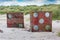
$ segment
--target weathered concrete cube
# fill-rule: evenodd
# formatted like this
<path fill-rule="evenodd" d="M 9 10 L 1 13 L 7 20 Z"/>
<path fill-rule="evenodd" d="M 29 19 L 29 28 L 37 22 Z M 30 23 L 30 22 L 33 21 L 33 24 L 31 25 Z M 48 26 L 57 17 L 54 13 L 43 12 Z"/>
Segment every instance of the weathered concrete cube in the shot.
<path fill-rule="evenodd" d="M 30 20 L 31 24 L 31 31 L 34 32 L 51 32 L 52 30 L 52 13 L 48 11 L 41 11 L 37 12 L 31 12 L 30 15 L 31 16 L 30 18 L 31 22 Z"/>
<path fill-rule="evenodd" d="M 13 12 L 11 13 L 7 13 L 7 27 L 12 28 L 12 27 L 15 28 L 24 28 L 24 17 L 23 13 L 17 12 Z"/>

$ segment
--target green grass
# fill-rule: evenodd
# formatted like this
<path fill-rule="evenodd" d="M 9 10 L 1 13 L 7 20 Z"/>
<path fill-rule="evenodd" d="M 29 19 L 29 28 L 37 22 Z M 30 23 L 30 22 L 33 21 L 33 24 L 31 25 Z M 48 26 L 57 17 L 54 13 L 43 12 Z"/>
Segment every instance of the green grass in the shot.
<path fill-rule="evenodd" d="M 60 32 L 58 32 L 57 36 L 59 36 L 60 38 Z"/>
<path fill-rule="evenodd" d="M 38 6 L 34 5 L 22 6 L 0 6 L 0 14 L 5 14 L 11 12 L 22 12 L 26 15 L 30 13 L 32 11 L 51 11 L 52 13 L 52 19 L 55 20 L 60 20 L 60 3 L 59 5 L 53 4 L 48 4 L 50 5 L 46 5 Z"/>

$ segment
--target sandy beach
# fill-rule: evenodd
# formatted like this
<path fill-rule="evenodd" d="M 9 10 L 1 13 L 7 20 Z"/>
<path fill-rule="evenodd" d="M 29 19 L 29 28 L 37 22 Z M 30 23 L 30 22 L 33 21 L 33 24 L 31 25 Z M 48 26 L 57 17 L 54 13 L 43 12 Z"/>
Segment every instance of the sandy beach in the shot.
<path fill-rule="evenodd" d="M 30 26 L 30 18 L 29 14 L 24 16 L 25 20 L 24 18 L 24 22 L 25 28 L 7 28 L 7 21 L 6 14 L 2 14 L 4 15 L 0 15 L 0 29 L 3 30 L 3 33 L 0 32 L 0 40 L 60 40 L 60 37 L 57 36 L 57 33 L 60 32 L 60 20 L 52 20 L 52 32 L 30 32 L 26 30 L 29 30 Z"/>

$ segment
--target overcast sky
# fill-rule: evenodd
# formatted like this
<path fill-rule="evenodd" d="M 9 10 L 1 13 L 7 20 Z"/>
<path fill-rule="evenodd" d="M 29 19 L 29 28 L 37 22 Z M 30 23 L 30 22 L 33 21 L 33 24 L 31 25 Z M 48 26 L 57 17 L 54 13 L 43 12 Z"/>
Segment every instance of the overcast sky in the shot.
<path fill-rule="evenodd" d="M 15 5 L 25 6 L 28 5 L 36 5 L 40 6 L 46 4 L 60 4 L 60 0 L 0 0 L 0 5 L 6 6 Z"/>

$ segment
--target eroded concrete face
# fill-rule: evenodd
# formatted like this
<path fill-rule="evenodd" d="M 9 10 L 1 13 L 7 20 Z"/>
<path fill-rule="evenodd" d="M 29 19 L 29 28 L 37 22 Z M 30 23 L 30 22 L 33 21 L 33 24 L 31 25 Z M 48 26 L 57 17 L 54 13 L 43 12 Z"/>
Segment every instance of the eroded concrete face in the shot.
<path fill-rule="evenodd" d="M 24 17 L 23 13 L 8 13 L 7 16 L 7 27 L 14 28 L 24 28 Z"/>
<path fill-rule="evenodd" d="M 33 32 L 52 32 L 52 13 L 47 11 L 32 12 L 32 13 L 30 13 L 30 23 L 31 23 L 31 29 Z M 35 26 L 36 24 L 37 26 Z M 47 25 L 49 25 L 48 27 Z M 38 30 L 36 30 L 38 28 Z M 35 27 L 34 27 L 35 26 Z"/>

